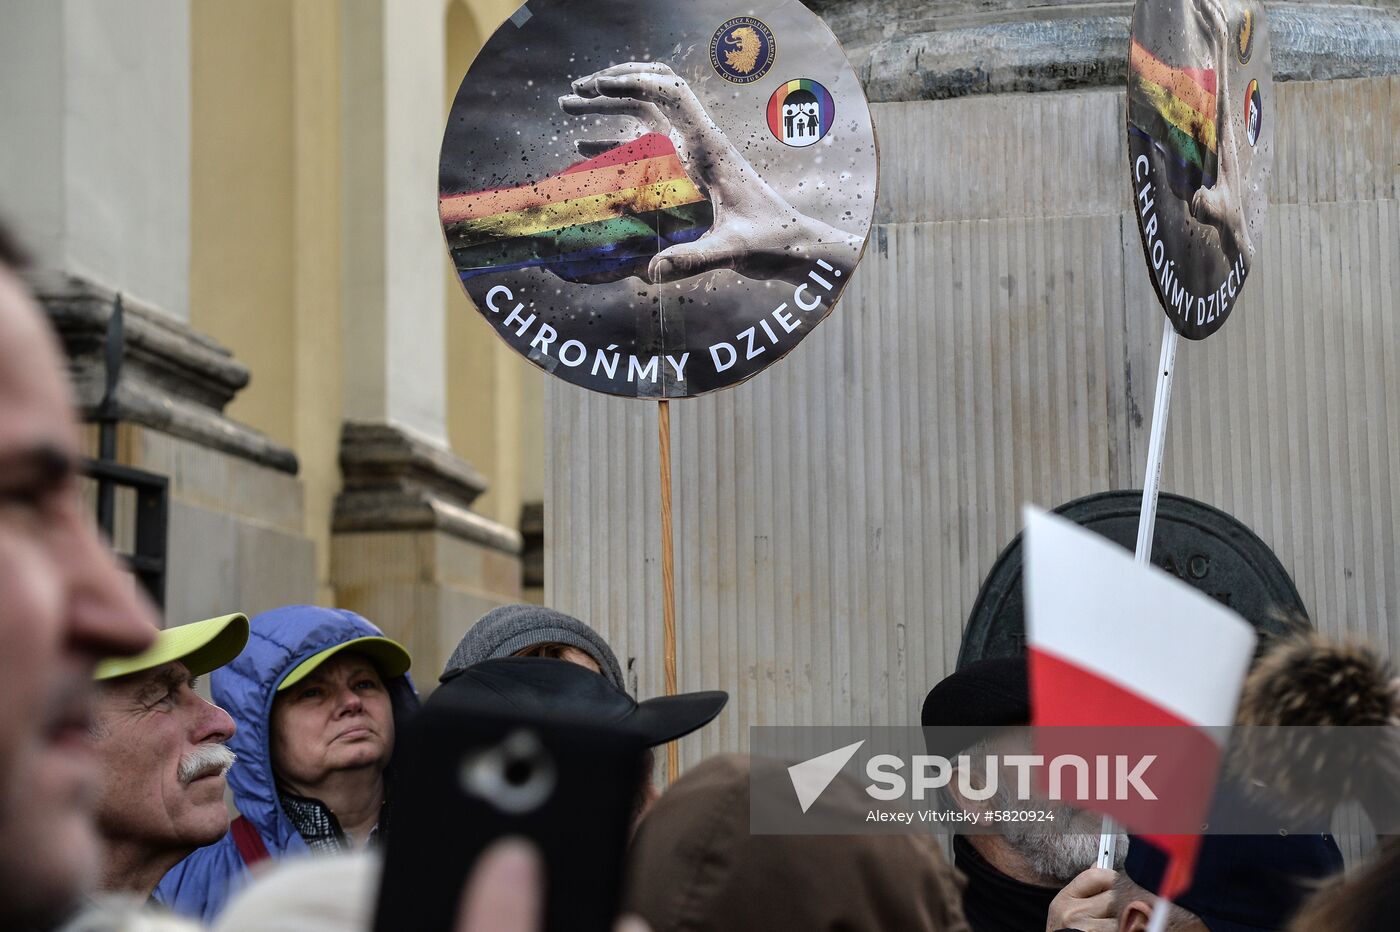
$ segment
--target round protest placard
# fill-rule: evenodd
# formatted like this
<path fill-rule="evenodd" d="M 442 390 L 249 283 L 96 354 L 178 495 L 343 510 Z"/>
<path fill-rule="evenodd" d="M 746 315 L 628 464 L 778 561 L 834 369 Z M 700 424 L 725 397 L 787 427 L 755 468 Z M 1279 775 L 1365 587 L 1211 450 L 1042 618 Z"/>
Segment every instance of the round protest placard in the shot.
<path fill-rule="evenodd" d="M 1272 159 L 1275 114 L 1267 24 L 1263 6 L 1256 0 L 1138 0 L 1134 13 L 1129 63 L 1127 133 L 1135 211 L 1153 286 L 1177 333 L 1189 339 L 1203 339 L 1220 328 L 1237 302 L 1261 236 L 1267 207 L 1267 178 Z"/>
<path fill-rule="evenodd" d="M 818 17 L 796 0 L 773 0 L 740 6 L 718 0 L 665 4 L 647 0 L 531 0 L 494 34 L 463 79 L 449 117 L 440 160 L 440 218 L 457 273 L 476 308 L 510 345 L 541 368 L 587 389 L 631 397 L 681 398 L 733 386 L 781 358 L 830 313 L 862 254 L 873 218 L 877 164 L 873 126 L 862 88 L 835 38 Z"/>

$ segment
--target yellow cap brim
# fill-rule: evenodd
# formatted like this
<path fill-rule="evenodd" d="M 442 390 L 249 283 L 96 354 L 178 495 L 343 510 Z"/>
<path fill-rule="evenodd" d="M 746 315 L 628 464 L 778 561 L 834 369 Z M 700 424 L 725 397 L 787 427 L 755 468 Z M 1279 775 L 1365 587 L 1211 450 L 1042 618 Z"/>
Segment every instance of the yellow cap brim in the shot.
<path fill-rule="evenodd" d="M 406 649 L 393 640 L 383 637 L 368 636 L 352 639 L 326 649 L 308 658 L 292 669 L 277 687 L 278 692 L 288 689 L 310 674 L 323 663 L 341 651 L 349 650 L 360 653 L 369 658 L 383 679 L 389 680 L 405 674 L 411 666 L 411 658 Z"/>
<path fill-rule="evenodd" d="M 99 662 L 94 671 L 94 680 L 108 680 L 152 669 L 174 661 L 182 661 L 193 676 L 202 675 L 230 663 L 242 651 L 249 637 L 249 623 L 245 614 L 236 613 L 165 629 L 159 632 L 152 647 L 140 654 L 129 657 L 110 658 Z"/>

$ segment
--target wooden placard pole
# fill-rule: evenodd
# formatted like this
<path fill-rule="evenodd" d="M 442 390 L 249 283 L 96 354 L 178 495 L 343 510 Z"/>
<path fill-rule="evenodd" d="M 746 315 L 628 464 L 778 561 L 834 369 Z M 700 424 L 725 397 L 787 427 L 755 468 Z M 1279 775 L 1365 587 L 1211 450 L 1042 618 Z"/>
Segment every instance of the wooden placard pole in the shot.
<path fill-rule="evenodd" d="M 664 689 L 667 696 L 676 695 L 677 688 L 674 550 L 672 510 L 672 480 L 669 405 L 665 399 L 658 401 L 658 431 L 660 462 L 661 556 L 662 561 Z M 679 776 L 678 742 L 674 740 L 667 744 L 667 784 L 674 783 Z"/>
<path fill-rule="evenodd" d="M 1162 465 L 1176 354 L 1179 337 L 1169 317 L 1164 316 L 1162 341 L 1150 435 L 1135 551 L 1135 561 L 1140 564 L 1149 564 L 1154 535 Z M 1117 827 L 1111 818 L 1105 816 L 1101 832 L 1097 867 L 1112 869 L 1114 861 Z"/>

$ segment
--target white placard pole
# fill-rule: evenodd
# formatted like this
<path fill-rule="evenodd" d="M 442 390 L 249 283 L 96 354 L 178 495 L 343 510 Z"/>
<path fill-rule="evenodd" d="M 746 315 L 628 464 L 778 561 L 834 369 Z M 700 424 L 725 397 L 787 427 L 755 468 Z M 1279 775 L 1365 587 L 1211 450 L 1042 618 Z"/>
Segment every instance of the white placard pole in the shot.
<path fill-rule="evenodd" d="M 1175 358 L 1179 337 L 1169 319 L 1164 316 L 1162 342 L 1142 501 L 1135 553 L 1135 560 L 1141 564 L 1149 563 L 1154 533 L 1166 431 L 1171 397 Z"/>
<path fill-rule="evenodd" d="M 1163 314 L 1163 332 L 1154 406 L 1151 424 L 1146 470 L 1135 552 L 1136 563 L 1143 564 L 1149 563 L 1154 535 L 1166 431 L 1170 404 L 1175 359 L 1179 336 L 1168 318 Z M 1099 847 L 1097 867 L 1113 869 L 1115 842 L 1118 828 L 1107 815 L 1103 821 Z M 1158 925 L 1158 912 L 1154 910 L 1152 930 L 1162 929 L 1165 925 Z M 1165 911 L 1161 911 L 1161 922 L 1165 924 Z"/>

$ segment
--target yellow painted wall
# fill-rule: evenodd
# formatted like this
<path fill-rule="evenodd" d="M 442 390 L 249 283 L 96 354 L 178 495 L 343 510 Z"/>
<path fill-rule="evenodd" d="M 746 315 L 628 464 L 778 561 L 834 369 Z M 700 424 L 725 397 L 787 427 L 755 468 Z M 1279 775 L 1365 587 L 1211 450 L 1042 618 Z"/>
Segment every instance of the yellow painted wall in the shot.
<path fill-rule="evenodd" d="M 343 412 L 341 341 L 341 0 L 192 0 L 191 325 L 227 346 L 252 371 L 252 382 L 227 409 L 230 416 L 264 432 L 297 452 L 305 496 L 305 534 L 317 543 L 318 595 L 330 602 L 330 528 L 334 499 L 340 488 L 338 445 Z M 540 501 L 543 491 L 543 374 L 503 345 L 468 302 L 444 257 L 444 274 L 449 277 L 447 339 L 443 342 L 448 370 L 448 430 L 453 449 L 487 477 L 491 490 L 476 503 L 479 513 L 517 528 L 523 501 Z M 446 77 L 444 117 L 467 66 L 487 38 L 517 7 L 515 0 L 444 0 Z"/>
<path fill-rule="evenodd" d="M 508 526 L 518 528 L 522 503 L 543 499 L 543 380 L 546 376 L 503 343 L 468 301 L 445 255 L 444 272 L 448 279 L 446 359 L 448 392 L 448 431 L 452 448 L 487 477 L 491 487 L 474 506 L 479 512 Z M 516 0 L 446 0 L 446 60 L 444 98 L 445 119 L 461 81 L 476 53 L 500 24 L 518 7 Z"/>
<path fill-rule="evenodd" d="M 294 58 L 293 155 L 295 234 L 295 382 L 294 403 L 297 453 L 306 490 L 306 528 L 318 545 L 318 597 L 327 605 L 333 601 L 330 579 L 330 530 L 334 498 L 340 489 L 339 440 L 343 410 L 341 351 L 341 103 L 340 0 L 295 0 L 292 17 Z"/>
<path fill-rule="evenodd" d="M 282 0 L 246 0 L 238 3 L 194 0 L 191 19 L 191 325 L 226 345 L 254 374 L 251 383 L 228 407 L 229 416 L 259 428 L 284 445 L 295 446 L 292 405 L 294 271 L 293 232 L 293 53 L 290 28 L 291 8 Z"/>
<path fill-rule="evenodd" d="M 338 440 L 343 411 L 340 364 L 340 53 L 339 0 L 193 0 L 191 30 L 191 325 L 227 346 L 252 372 L 251 384 L 229 405 L 228 415 L 266 433 L 297 452 L 305 497 L 305 534 L 317 543 L 317 584 L 320 597 L 329 600 L 329 535 L 332 503 L 339 489 Z"/>

